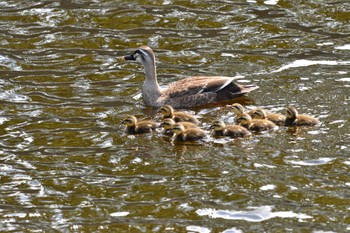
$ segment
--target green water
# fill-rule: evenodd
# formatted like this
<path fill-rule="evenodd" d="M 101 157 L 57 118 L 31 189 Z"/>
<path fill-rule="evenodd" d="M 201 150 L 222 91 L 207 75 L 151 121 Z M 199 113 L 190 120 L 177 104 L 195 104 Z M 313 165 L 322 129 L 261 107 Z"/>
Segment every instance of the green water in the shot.
<path fill-rule="evenodd" d="M 350 156 L 349 69 L 350 3 L 345 1 L 121 1 L 0 1 L 0 230 L 6 232 L 258 232 L 347 232 L 350 228 L 349 208 L 350 204 Z M 287 105 L 293 104 L 302 112 L 318 117 L 322 123 L 321 127 L 307 128 L 281 128 L 276 132 L 254 135 L 250 138 L 233 140 L 209 138 L 199 143 L 175 143 L 161 132 L 139 136 L 127 136 L 120 123 L 126 115 L 133 114 L 141 118 L 158 119 L 157 111 L 143 105 L 139 95 L 143 79 L 143 67 L 136 63 L 119 61 L 118 57 L 131 54 L 139 45 L 149 45 L 156 52 L 159 83 L 163 86 L 178 79 L 194 75 L 244 76 L 240 82 L 257 84 L 261 87 L 247 96 L 236 100 L 248 108 L 261 107 L 283 114 Z M 184 110 L 197 114 L 205 129 L 215 118 L 233 122 L 234 115 L 221 104 Z"/>

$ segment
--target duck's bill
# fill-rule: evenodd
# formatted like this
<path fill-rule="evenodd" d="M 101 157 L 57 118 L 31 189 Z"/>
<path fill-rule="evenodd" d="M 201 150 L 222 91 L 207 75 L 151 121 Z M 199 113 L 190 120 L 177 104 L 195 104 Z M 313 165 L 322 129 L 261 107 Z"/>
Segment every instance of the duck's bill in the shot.
<path fill-rule="evenodd" d="M 128 55 L 130 56 L 124 56 L 123 59 L 126 60 L 136 60 L 136 58 L 132 55 Z"/>

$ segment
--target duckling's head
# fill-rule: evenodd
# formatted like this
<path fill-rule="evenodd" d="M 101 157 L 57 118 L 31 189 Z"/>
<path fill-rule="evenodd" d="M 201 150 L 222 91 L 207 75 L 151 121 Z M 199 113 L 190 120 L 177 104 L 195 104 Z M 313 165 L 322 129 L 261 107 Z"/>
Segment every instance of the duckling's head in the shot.
<path fill-rule="evenodd" d="M 289 106 L 286 111 L 286 117 L 289 118 L 295 118 L 298 114 L 297 109 L 293 106 Z"/>
<path fill-rule="evenodd" d="M 139 62 L 144 65 L 147 64 L 154 64 L 155 62 L 155 56 L 151 48 L 147 46 L 141 46 L 140 48 L 136 50 L 133 54 L 128 56 L 124 56 L 124 60 L 134 60 Z"/>
<path fill-rule="evenodd" d="M 174 111 L 174 109 L 169 105 L 165 105 L 161 107 L 159 111 L 164 117 L 171 117 L 173 115 Z"/>
<path fill-rule="evenodd" d="M 180 123 L 177 123 L 173 125 L 172 130 L 175 135 L 179 135 L 180 134 L 185 130 L 184 126 Z"/>
<path fill-rule="evenodd" d="M 260 108 L 259 108 L 255 110 L 253 114 L 253 118 L 258 119 L 265 119 L 267 115 L 265 110 Z"/>
<path fill-rule="evenodd" d="M 168 130 L 173 129 L 171 128 L 175 125 L 175 121 L 173 119 L 169 118 L 166 118 L 162 121 L 161 126 L 162 127 L 166 130 Z"/>
<path fill-rule="evenodd" d="M 239 115 L 236 120 L 236 123 L 242 125 L 248 125 L 252 119 L 251 116 L 245 113 L 240 115 Z"/>
<path fill-rule="evenodd" d="M 241 104 L 237 103 L 235 103 L 231 105 L 227 105 L 227 107 L 228 107 L 237 115 L 239 115 L 243 113 L 244 112 L 244 108 Z"/>
<path fill-rule="evenodd" d="M 214 120 L 216 121 L 213 121 L 211 125 L 211 129 L 215 131 L 220 131 L 224 129 L 226 125 L 225 124 L 223 121 L 219 120 Z"/>
<path fill-rule="evenodd" d="M 134 116 L 130 115 L 130 116 L 125 117 L 122 122 L 124 125 L 129 126 L 135 126 L 137 123 L 137 118 Z"/>

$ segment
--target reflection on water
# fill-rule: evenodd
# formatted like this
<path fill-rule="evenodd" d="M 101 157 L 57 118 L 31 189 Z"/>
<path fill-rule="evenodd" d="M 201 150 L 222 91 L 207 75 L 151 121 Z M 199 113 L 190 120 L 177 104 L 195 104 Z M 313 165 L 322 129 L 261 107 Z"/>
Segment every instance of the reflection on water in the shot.
<path fill-rule="evenodd" d="M 220 232 L 295 231 L 327 231 L 344 232 L 349 229 L 348 207 L 349 169 L 349 69 L 349 3 L 316 1 L 215 1 L 122 1 L 76 1 L 8 1 L 0 2 L 0 204 L 0 228 L 4 231 L 50 231 L 185 232 Z M 241 76 L 240 83 L 255 83 L 261 87 L 246 97 L 235 100 L 249 109 L 261 107 L 273 112 L 284 113 L 287 105 L 296 105 L 300 112 L 318 117 L 322 123 L 320 127 L 288 128 L 281 127 L 277 132 L 257 134 L 245 139 L 213 138 L 197 143 L 173 143 L 169 137 L 159 132 L 150 135 L 134 136 L 125 135 L 120 121 L 127 115 L 134 114 L 141 118 L 158 119 L 157 110 L 145 107 L 140 98 L 140 86 L 144 79 L 142 66 L 121 62 L 119 57 L 130 53 L 143 44 L 151 46 L 156 52 L 160 86 L 165 86 L 171 82 L 187 76 L 200 75 Z M 233 124 L 234 115 L 223 104 L 185 110 L 197 115 L 206 130 L 215 118 Z"/>
<path fill-rule="evenodd" d="M 220 218 L 232 220 L 244 220 L 250 222 L 261 222 L 269 219 L 278 217 L 283 218 L 297 218 L 300 220 L 313 218 L 312 217 L 304 214 L 297 214 L 290 211 L 284 211 L 272 212 L 272 206 L 261 206 L 259 207 L 250 207 L 248 211 L 230 211 L 220 210 L 204 209 L 200 209 L 195 212 L 201 216 L 209 216 L 212 218 Z"/>

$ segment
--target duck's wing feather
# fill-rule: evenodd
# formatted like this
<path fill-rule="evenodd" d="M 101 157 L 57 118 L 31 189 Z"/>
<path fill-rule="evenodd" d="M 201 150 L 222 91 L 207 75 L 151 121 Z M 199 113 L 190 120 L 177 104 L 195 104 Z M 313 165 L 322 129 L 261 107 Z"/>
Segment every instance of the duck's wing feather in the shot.
<path fill-rule="evenodd" d="M 174 98 L 166 98 L 166 102 L 165 103 L 170 105 L 174 107 L 175 108 L 181 108 L 194 107 L 211 103 L 215 102 L 217 95 L 216 93 L 212 92 L 207 92 L 205 93 L 195 94 L 189 95 L 185 95 L 180 97 Z"/>
<path fill-rule="evenodd" d="M 215 93 L 223 89 L 235 80 L 240 77 L 233 77 L 211 76 L 207 77 L 203 76 L 196 76 L 194 77 L 187 78 L 171 83 L 169 86 L 163 93 L 163 95 L 167 95 L 171 98 L 177 98 L 185 96 L 194 95 L 204 93 L 211 92 Z"/>
<path fill-rule="evenodd" d="M 206 104 L 230 99 L 241 96 L 259 87 L 255 85 L 240 85 L 235 83 L 234 80 L 241 78 L 239 77 L 209 76 L 196 76 L 194 77 L 186 78 L 175 82 L 170 84 L 168 88 L 162 92 L 160 99 L 164 104 L 169 104 L 175 108 L 186 107 L 193 107 Z"/>

